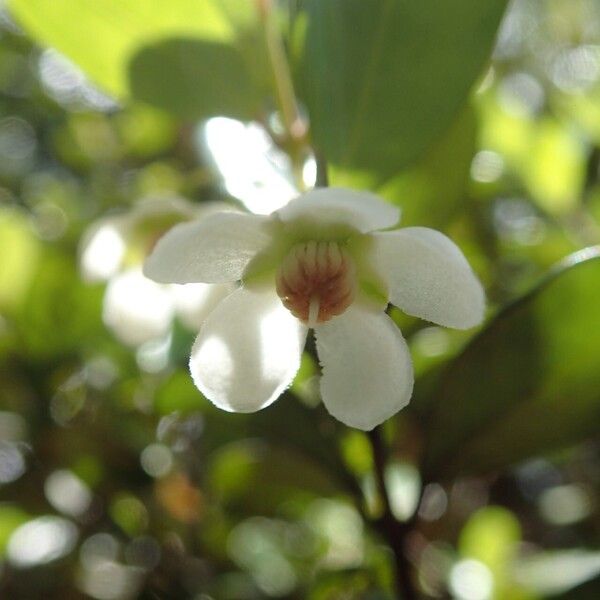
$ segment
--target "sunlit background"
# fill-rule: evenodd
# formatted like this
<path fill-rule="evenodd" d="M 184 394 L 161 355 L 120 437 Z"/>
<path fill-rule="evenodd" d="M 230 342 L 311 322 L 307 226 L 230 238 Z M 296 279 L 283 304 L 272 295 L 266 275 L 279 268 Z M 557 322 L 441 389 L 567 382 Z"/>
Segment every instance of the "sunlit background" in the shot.
<path fill-rule="evenodd" d="M 191 125 L 143 104 L 122 105 L 92 85 L 75 65 L 55 50 L 36 47 L 4 9 L 0 14 L 0 597 L 9 600 L 88 598 L 103 600 L 157 599 L 234 600 L 277 598 L 324 600 L 392 598 L 391 550 L 370 522 L 380 514 L 381 505 L 373 475 L 373 457 L 365 434 L 335 425 L 318 406 L 317 367 L 308 354 L 288 397 L 258 416 L 232 415 L 216 411 L 191 384 L 186 365 L 190 345 L 205 314 L 232 289 L 227 286 L 160 286 L 142 276 L 141 263 L 160 235 L 173 224 L 225 208 L 267 214 L 316 182 L 316 159 L 308 153 L 299 171 L 272 139 L 278 125 L 273 114 L 260 123 L 219 117 Z M 492 61 L 473 94 L 472 105 L 424 160 L 377 191 L 402 206 L 405 223 L 440 227 L 460 244 L 488 289 L 492 310 L 530 288 L 558 259 L 600 240 L 600 4 L 593 0 L 516 0 L 504 21 Z M 402 521 L 418 515 L 405 549 L 424 597 L 476 600 L 596 599 L 600 597 L 600 445 L 592 440 L 498 464 L 465 476 L 423 483 L 416 462 L 421 443 L 413 427 L 414 413 L 406 412 L 392 426 L 400 443 L 385 474 L 394 515 Z M 472 333 L 448 331 L 392 313 L 409 339 L 418 374 L 426 374 L 457 353 Z M 584 354 L 563 356 L 569 370 L 599 360 Z M 576 335 L 599 335 L 582 324 Z M 514 355 L 529 351 L 515 338 Z M 563 312 L 571 311 L 569 296 L 561 299 Z M 557 312 L 549 309 L 538 318 L 556 319 Z"/>

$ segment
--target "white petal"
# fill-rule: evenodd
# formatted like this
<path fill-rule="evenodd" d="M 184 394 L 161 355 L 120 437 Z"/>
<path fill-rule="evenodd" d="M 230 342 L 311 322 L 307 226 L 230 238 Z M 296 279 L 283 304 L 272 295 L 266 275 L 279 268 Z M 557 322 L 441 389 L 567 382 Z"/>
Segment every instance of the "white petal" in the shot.
<path fill-rule="evenodd" d="M 259 216 L 232 212 L 225 212 L 212 215 L 202 220 L 177 225 L 170 230 L 159 240 L 144 266 L 144 275 L 160 283 L 225 283 L 240 279 L 245 267 L 255 254 L 266 247 L 272 239 L 268 231 L 268 218 Z"/>
<path fill-rule="evenodd" d="M 120 341 L 128 345 L 137 346 L 164 335 L 169 331 L 173 314 L 173 302 L 167 288 L 148 279 L 137 269 L 132 269 L 113 278 L 107 287 L 104 298 L 103 309 L 103 319 L 106 326 L 110 328 Z"/>
<path fill-rule="evenodd" d="M 214 284 L 193 283 L 183 285 L 173 284 L 169 286 L 173 299 L 176 311 L 180 319 L 188 328 L 198 331 L 203 323 L 209 315 L 223 299 L 235 290 L 235 284 Z"/>
<path fill-rule="evenodd" d="M 380 274 L 389 286 L 390 301 L 409 314 L 444 326 L 465 329 L 478 325 L 482 321 L 485 307 L 485 297 L 482 287 L 461 251 L 448 237 L 434 230 L 420 227 L 411 227 L 392 232 L 377 233 L 373 235 L 374 242 L 373 257 Z"/>
<path fill-rule="evenodd" d="M 306 335 L 306 328 L 285 308 L 273 290 L 257 292 L 241 288 L 230 295 L 208 316 L 193 347 L 190 360 L 190 370 L 195 383 L 202 393 L 218 407 L 231 412 L 254 412 L 271 404 L 291 383 L 300 365 L 300 359 Z"/>
<path fill-rule="evenodd" d="M 275 213 L 283 222 L 299 221 L 313 221 L 322 226 L 335 225 L 345 225 L 364 233 L 374 230 L 392 227 L 398 223 L 400 216 L 399 209 L 389 204 L 373 194 L 339 188 L 318 188 L 300 196 Z"/>
<path fill-rule="evenodd" d="M 337 419 L 349 426 L 368 431 L 384 421 L 408 404 L 413 388 L 413 371 L 410 353 L 400 331 L 390 318 L 383 312 L 376 312 L 355 304 L 342 314 L 316 328 L 317 351 L 323 370 L 321 382 L 321 395 L 326 408 Z"/>
<path fill-rule="evenodd" d="M 268 214 L 284 205 L 299 194 L 293 182 L 292 166 L 288 155 L 277 147 L 261 125 L 254 123 L 244 123 L 240 121 L 223 117 L 215 117 L 207 121 L 202 130 L 201 135 L 210 159 L 223 176 L 225 187 L 229 194 L 238 199 L 254 214 Z"/>

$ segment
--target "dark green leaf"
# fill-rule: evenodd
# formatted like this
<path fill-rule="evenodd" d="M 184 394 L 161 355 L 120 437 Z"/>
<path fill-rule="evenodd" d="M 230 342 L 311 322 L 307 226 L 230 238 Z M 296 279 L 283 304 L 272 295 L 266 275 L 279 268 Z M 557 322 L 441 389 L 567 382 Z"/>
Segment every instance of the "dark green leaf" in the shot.
<path fill-rule="evenodd" d="M 459 474 L 481 473 L 506 466 L 540 453 L 552 451 L 580 441 L 597 432 L 600 415 L 600 371 L 598 359 L 600 355 L 600 247 L 593 247 L 577 253 L 559 265 L 548 278 L 531 292 L 505 309 L 469 344 L 464 353 L 452 362 L 427 400 L 433 408 L 427 423 L 428 440 L 425 461 L 427 477 L 444 479 Z"/>
<path fill-rule="evenodd" d="M 225 114 L 242 119 L 251 119 L 257 112 L 261 100 L 260 95 L 252 80 L 241 55 L 235 47 L 219 42 L 189 39 L 168 39 L 143 49 L 134 57 L 130 65 L 130 91 L 136 98 L 162 108 L 184 118 L 196 119 Z"/>
<path fill-rule="evenodd" d="M 476 144 L 476 123 L 473 108 L 467 107 L 440 139 L 436 141 L 417 162 L 398 172 L 382 183 L 375 173 L 351 172 L 334 168 L 330 169 L 330 177 L 335 184 L 358 189 L 373 190 L 402 209 L 402 226 L 420 225 L 443 229 L 463 206 L 466 199 L 470 168 Z"/>
<path fill-rule="evenodd" d="M 310 460 L 300 453 L 281 446 L 271 446 L 257 439 L 244 439 L 221 447 L 208 459 L 207 476 L 210 483 L 210 487 L 222 503 L 239 503 L 243 511 L 263 513 L 274 510 L 291 495 L 301 493 L 332 495 L 340 491 L 334 478 L 330 477 L 321 465 Z"/>
<path fill-rule="evenodd" d="M 423 0 L 419 2 L 400 0 L 304 0 L 296 25 L 301 37 L 297 74 L 302 97 L 309 109 L 315 145 L 334 166 L 374 172 L 383 179 L 419 157 L 451 125 L 489 56 L 507 0 L 445 2 L 441 0 Z"/>
<path fill-rule="evenodd" d="M 469 107 L 456 120 L 441 139 L 436 142 L 417 163 L 388 181 L 376 191 L 382 196 L 402 208 L 402 226 L 416 225 L 443 228 L 456 213 L 462 208 L 467 197 L 466 189 L 469 179 L 470 165 L 475 151 L 476 137 L 476 122 L 473 110 Z"/>

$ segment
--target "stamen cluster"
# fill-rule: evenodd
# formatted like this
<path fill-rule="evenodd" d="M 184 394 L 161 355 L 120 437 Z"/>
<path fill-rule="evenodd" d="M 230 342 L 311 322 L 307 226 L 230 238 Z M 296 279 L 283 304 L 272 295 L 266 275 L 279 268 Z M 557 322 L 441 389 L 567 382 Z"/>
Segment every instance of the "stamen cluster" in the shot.
<path fill-rule="evenodd" d="M 333 317 L 343 313 L 353 301 L 356 293 L 356 270 L 353 260 L 345 248 L 336 242 L 330 241 L 316 241 L 312 240 L 295 245 L 282 262 L 276 276 L 276 290 L 286 308 L 296 317 L 310 326 L 328 321 Z"/>

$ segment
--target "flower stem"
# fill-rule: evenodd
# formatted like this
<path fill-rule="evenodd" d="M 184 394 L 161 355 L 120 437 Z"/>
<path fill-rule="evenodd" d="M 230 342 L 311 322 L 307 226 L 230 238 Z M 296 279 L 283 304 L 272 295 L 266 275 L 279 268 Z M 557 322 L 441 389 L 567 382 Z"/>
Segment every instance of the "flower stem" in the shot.
<path fill-rule="evenodd" d="M 412 529 L 414 517 L 407 522 L 403 523 L 398 521 L 393 514 L 385 481 L 385 470 L 387 459 L 387 451 L 381 435 L 381 428 L 377 427 L 368 433 L 368 437 L 372 450 L 374 462 L 375 477 L 379 495 L 383 504 L 383 514 L 375 523 L 377 528 L 392 550 L 394 555 L 396 593 L 398 598 L 404 600 L 414 600 L 418 597 L 412 581 L 412 567 L 405 554 L 405 542 Z M 321 153 L 317 153 L 317 185 L 321 187 L 328 187 L 327 161 Z"/>
<path fill-rule="evenodd" d="M 411 521 L 404 523 L 399 522 L 394 516 L 391 508 L 389 496 L 385 482 L 385 467 L 387 459 L 387 452 L 381 434 L 380 426 L 368 433 L 373 455 L 376 483 L 383 506 L 383 513 L 376 523 L 379 531 L 386 540 L 393 552 L 395 565 L 395 580 L 397 597 L 404 600 L 413 600 L 418 597 L 412 581 L 412 567 L 405 554 L 405 546 L 406 538 L 412 527 Z"/>
<path fill-rule="evenodd" d="M 317 173 L 316 184 L 319 187 L 328 187 L 329 183 L 328 172 L 327 167 L 327 163 L 324 157 L 320 152 L 316 152 Z"/>
<path fill-rule="evenodd" d="M 306 124 L 300 115 L 288 62 L 285 50 L 278 27 L 273 9 L 273 0 L 255 0 L 258 11 L 263 27 L 267 51 L 272 70 L 275 89 L 283 125 L 289 138 L 293 142 L 304 145 L 304 139 L 306 135 Z"/>

